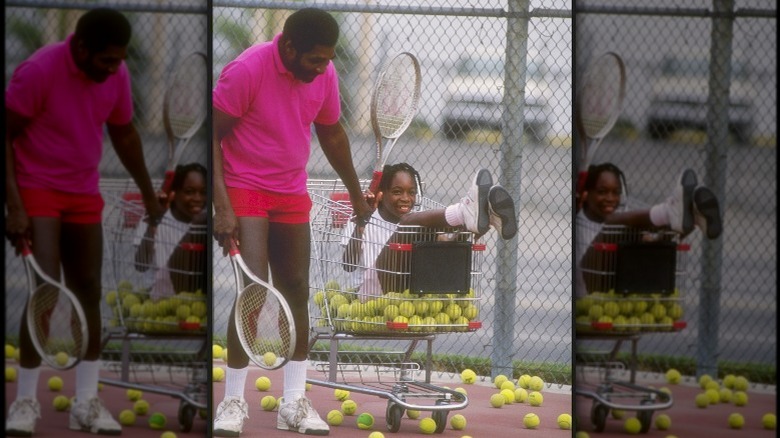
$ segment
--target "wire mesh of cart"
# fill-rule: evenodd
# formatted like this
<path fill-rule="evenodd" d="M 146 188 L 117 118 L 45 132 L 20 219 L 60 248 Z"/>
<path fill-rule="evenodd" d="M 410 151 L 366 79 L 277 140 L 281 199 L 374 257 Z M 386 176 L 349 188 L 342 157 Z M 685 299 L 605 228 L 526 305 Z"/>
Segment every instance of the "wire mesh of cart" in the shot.
<path fill-rule="evenodd" d="M 640 432 L 645 433 L 649 430 L 654 411 L 672 407 L 672 397 L 669 393 L 635 384 L 638 343 L 642 334 L 661 332 L 676 333 L 686 327 L 682 302 L 686 272 L 686 256 L 690 249 L 689 245 L 680 241 L 680 235 L 674 232 L 604 225 L 580 260 L 579 268 L 588 294 L 577 298 L 575 302 L 578 371 L 577 394 L 592 399 L 591 420 L 597 432 L 603 431 L 609 410 L 636 411 L 641 424 Z M 616 357 L 624 341 L 631 344 L 628 369 Z M 606 341 L 614 347 L 604 352 L 588 349 L 589 341 Z M 583 227 L 591 226 L 578 217 L 578 230 L 585 231 Z M 628 381 L 623 378 L 627 370 L 631 374 Z"/>
<path fill-rule="evenodd" d="M 452 228 L 437 229 L 367 222 L 362 235 L 353 234 L 355 225 L 347 192 L 338 180 L 309 180 L 308 189 L 313 205 L 311 216 L 312 238 L 311 294 L 310 307 L 313 333 L 310 358 L 325 379 L 309 381 L 318 385 L 373 395 L 387 400 L 386 423 L 388 431 L 397 432 L 405 410 L 431 411 L 438 434 L 444 431 L 449 411 L 465 408 L 469 402 L 465 394 L 431 384 L 432 344 L 437 334 L 479 330 L 481 264 L 485 246 L 476 242 L 472 233 Z M 440 204 L 418 195 L 416 208 L 424 210 L 443 208 Z M 426 348 L 423 354 L 414 353 L 418 346 Z M 344 252 L 351 243 L 355 252 Z M 362 349 L 357 343 L 370 344 Z"/>
<path fill-rule="evenodd" d="M 106 384 L 171 396 L 180 400 L 178 419 L 182 432 L 190 431 L 196 415 L 207 408 L 208 355 L 206 328 L 208 307 L 205 292 L 207 258 L 205 248 L 206 226 L 179 223 L 169 213 L 152 230 L 144 216 L 145 210 L 133 181 L 105 180 L 101 183 L 101 191 L 106 202 L 103 223 L 105 237 L 103 279 L 104 297 L 101 304 L 104 323 L 104 346 L 101 356 L 108 371 L 100 380 Z"/>

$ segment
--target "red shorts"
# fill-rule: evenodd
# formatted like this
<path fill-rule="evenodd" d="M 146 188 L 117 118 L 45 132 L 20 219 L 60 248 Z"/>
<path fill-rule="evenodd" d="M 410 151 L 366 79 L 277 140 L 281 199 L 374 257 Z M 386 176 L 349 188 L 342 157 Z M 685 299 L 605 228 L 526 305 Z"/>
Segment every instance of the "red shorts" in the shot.
<path fill-rule="evenodd" d="M 93 224 L 102 222 L 102 213 L 105 202 L 100 194 L 89 195 L 83 194 L 76 194 L 46 189 L 20 188 L 20 193 L 27 215 L 31 217 L 49 217 L 60 218 L 63 223 Z"/>
<path fill-rule="evenodd" d="M 270 222 L 292 224 L 308 223 L 312 202 L 308 194 L 295 195 L 280 194 L 266 191 L 227 187 L 227 191 L 230 201 L 237 217 L 261 217 L 268 218 Z"/>

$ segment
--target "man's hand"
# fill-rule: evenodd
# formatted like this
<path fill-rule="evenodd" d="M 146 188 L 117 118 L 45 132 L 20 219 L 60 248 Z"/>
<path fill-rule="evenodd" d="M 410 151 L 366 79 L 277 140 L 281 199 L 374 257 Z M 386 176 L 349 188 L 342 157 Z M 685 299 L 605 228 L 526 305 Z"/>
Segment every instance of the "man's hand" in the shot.
<path fill-rule="evenodd" d="M 239 231 L 239 225 L 236 215 L 232 212 L 222 212 L 216 213 L 213 217 L 213 231 L 214 237 L 222 249 L 223 256 L 227 256 L 230 246 L 231 239 L 238 239 Z"/>
<path fill-rule="evenodd" d="M 29 218 L 24 210 L 11 211 L 6 216 L 6 236 L 9 241 L 15 248 L 15 254 L 18 255 L 21 253 L 21 239 L 25 239 L 29 241 L 31 237 L 31 230 Z"/>
<path fill-rule="evenodd" d="M 373 202 L 370 204 L 367 199 L 373 199 L 374 195 L 367 191 L 367 193 L 358 197 L 353 197 L 351 201 L 354 214 L 359 225 L 361 223 L 366 223 L 371 217 L 374 211 L 374 207 L 372 207 Z"/>

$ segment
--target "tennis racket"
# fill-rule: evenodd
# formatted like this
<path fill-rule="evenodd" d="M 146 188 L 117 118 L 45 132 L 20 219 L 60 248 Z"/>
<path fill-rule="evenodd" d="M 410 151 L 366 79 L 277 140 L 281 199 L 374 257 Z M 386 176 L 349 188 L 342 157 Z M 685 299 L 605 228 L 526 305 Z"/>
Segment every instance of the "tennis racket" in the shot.
<path fill-rule="evenodd" d="M 586 68 L 581 89 L 577 101 L 577 117 L 578 129 L 584 136 L 582 151 L 581 166 L 578 173 L 577 190 L 577 196 L 581 198 L 587 176 L 587 170 L 602 140 L 614 126 L 622 109 L 625 92 L 625 68 L 622 58 L 614 52 L 607 52 L 599 57 Z"/>
<path fill-rule="evenodd" d="M 231 240 L 229 253 L 235 276 L 237 292 L 234 320 L 240 342 L 248 357 L 259 367 L 269 370 L 278 369 L 288 362 L 296 347 L 296 331 L 291 310 L 286 300 L 278 290 L 268 283 L 257 277 L 248 267 L 241 256 L 235 240 Z"/>
<path fill-rule="evenodd" d="M 56 369 L 65 370 L 73 367 L 80 362 L 86 353 L 88 341 L 88 330 L 85 313 L 76 296 L 63 284 L 53 279 L 45 273 L 37 263 L 27 242 L 23 238 L 21 252 L 24 262 L 28 281 L 29 295 L 25 318 L 33 345 L 43 362 Z"/>
<path fill-rule="evenodd" d="M 376 138 L 376 159 L 372 179 L 368 188 L 372 193 L 376 194 L 382 175 L 382 171 L 391 151 L 400 135 L 408 128 L 419 108 L 421 76 L 419 62 L 415 56 L 407 52 L 402 52 L 391 59 L 380 73 L 375 84 L 370 105 L 372 127 Z M 385 140 L 391 140 L 389 145 L 385 148 Z"/>

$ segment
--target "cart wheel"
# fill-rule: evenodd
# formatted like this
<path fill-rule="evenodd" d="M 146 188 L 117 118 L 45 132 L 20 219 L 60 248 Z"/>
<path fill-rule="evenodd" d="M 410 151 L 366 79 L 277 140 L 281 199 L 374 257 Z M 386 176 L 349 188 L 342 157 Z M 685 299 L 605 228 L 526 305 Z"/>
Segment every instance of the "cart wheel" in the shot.
<path fill-rule="evenodd" d="M 180 426 L 180 430 L 185 433 L 191 431 L 196 411 L 195 407 L 189 404 L 182 402 L 179 407 L 178 415 L 178 419 Z"/>
<path fill-rule="evenodd" d="M 598 402 L 594 402 L 592 406 L 591 415 L 591 420 L 594 426 L 594 430 L 597 432 L 601 432 L 604 430 L 608 413 L 608 407 Z"/>
<path fill-rule="evenodd" d="M 388 431 L 393 433 L 397 432 L 400 428 L 401 423 L 401 419 L 404 412 L 403 408 L 397 404 L 393 402 L 389 402 L 386 411 L 386 424 Z"/>
<path fill-rule="evenodd" d="M 652 422 L 653 410 L 642 410 L 637 412 L 637 418 L 639 419 L 641 426 L 640 433 L 647 433 L 650 429 Z M 652 404 L 654 402 L 651 400 L 642 400 L 639 404 L 644 405 Z"/>
<path fill-rule="evenodd" d="M 435 421 L 436 425 L 435 433 L 440 434 L 445 430 L 447 423 L 448 411 L 443 410 L 439 411 L 432 411 L 431 418 Z"/>

